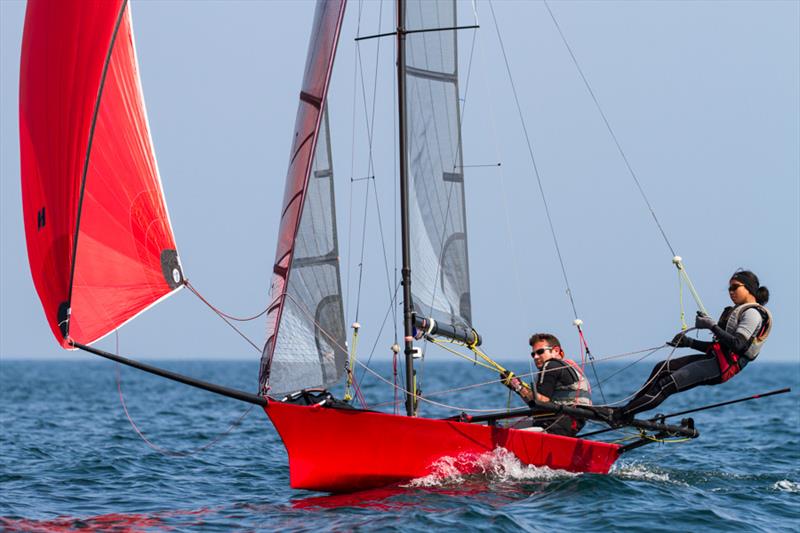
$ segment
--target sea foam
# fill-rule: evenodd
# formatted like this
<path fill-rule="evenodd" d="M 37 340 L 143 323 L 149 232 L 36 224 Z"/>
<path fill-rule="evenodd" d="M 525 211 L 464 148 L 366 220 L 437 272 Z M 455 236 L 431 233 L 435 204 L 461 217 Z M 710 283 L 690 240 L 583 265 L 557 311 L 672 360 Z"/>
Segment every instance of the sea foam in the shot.
<path fill-rule="evenodd" d="M 561 470 L 555 470 L 545 466 L 524 465 L 520 460 L 505 448 L 499 447 L 490 452 L 480 453 L 465 453 L 453 457 L 449 456 L 441 458 L 434 463 L 430 474 L 410 481 L 406 486 L 413 487 L 432 487 L 458 484 L 463 483 L 466 477 L 479 477 L 498 482 L 515 481 L 545 481 L 573 477 L 577 474 Z"/>

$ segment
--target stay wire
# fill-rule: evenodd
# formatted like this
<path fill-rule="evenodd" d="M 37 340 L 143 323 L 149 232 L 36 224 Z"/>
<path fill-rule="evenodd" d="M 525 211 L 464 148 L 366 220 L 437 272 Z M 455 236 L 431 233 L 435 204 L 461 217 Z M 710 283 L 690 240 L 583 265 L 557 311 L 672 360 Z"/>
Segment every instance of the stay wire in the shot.
<path fill-rule="evenodd" d="M 352 256 L 352 242 L 353 202 L 354 179 L 355 173 L 356 119 L 357 97 L 358 91 L 356 91 L 358 76 L 358 41 L 356 41 L 354 49 L 354 63 L 352 89 L 353 98 L 352 101 L 351 132 L 350 184 L 349 191 L 348 216 L 347 249 L 347 283 L 346 290 L 347 294 L 345 312 L 345 316 L 349 316 L 351 274 Z M 363 0 L 359 4 L 358 10 L 357 29 L 356 35 L 360 35 L 360 31 L 362 8 Z"/>
<path fill-rule="evenodd" d="M 565 46 L 599 113 L 629 173 L 633 179 L 639 192 L 660 232 L 663 239 L 670 251 L 673 257 L 677 255 L 664 230 L 652 206 L 615 133 L 592 88 L 579 63 L 558 22 L 553 13 L 547 0 L 542 0 Z"/>
<path fill-rule="evenodd" d="M 547 220 L 559 261 L 566 288 L 567 293 L 573 312 L 574 318 L 578 320 L 578 315 L 571 288 L 569 282 L 562 253 L 561 252 L 551 214 L 545 193 L 541 177 L 534 154 L 533 147 L 523 115 L 515 83 L 511 71 L 509 62 L 497 19 L 495 13 L 492 0 L 489 0 L 489 5 L 507 73 L 526 142 L 528 151 L 541 196 Z"/>
<path fill-rule="evenodd" d="M 396 306 L 397 294 L 400 286 L 399 282 L 395 287 L 394 293 L 389 306 L 385 314 L 382 322 L 377 334 L 369 355 L 365 364 L 369 365 L 374 354 L 378 343 L 380 339 L 390 313 L 394 314 L 394 310 Z M 359 383 L 361 385 L 365 376 L 363 371 Z"/>
<path fill-rule="evenodd" d="M 522 287 L 519 265 L 520 263 L 517 252 L 511 218 L 512 209 L 509 208 L 509 204 L 504 167 L 498 164 L 501 197 L 503 205 L 503 211 L 506 229 L 508 251 L 512 258 L 512 263 L 515 282 L 517 287 Z M 489 120 L 496 159 L 500 162 L 504 160 L 499 137 L 493 98 L 489 97 L 491 93 L 485 72 L 482 78 L 484 91 L 489 105 Z M 523 317 L 526 324 L 531 323 L 529 307 L 523 303 L 520 291 L 513 291 L 519 308 L 524 309 Z M 481 62 L 485 69 L 488 64 L 482 45 L 479 49 Z"/>
<path fill-rule="evenodd" d="M 368 143 L 368 175 L 372 179 L 367 181 L 367 188 L 365 192 L 364 207 L 364 214 L 362 231 L 361 254 L 359 266 L 359 276 L 356 307 L 356 321 L 358 321 L 361 297 L 361 291 L 363 280 L 363 271 L 366 236 L 370 181 L 374 188 L 374 192 L 383 257 L 388 290 L 391 298 L 392 288 L 391 277 L 389 273 L 387 252 L 384 236 L 382 218 L 377 192 L 377 183 L 375 177 L 375 170 L 373 152 L 374 126 L 376 114 L 375 110 L 377 98 L 378 74 L 380 47 L 379 39 L 376 48 L 371 109 L 371 114 L 367 107 L 368 103 L 366 92 L 366 84 L 364 78 L 364 70 L 360 46 L 357 44 L 357 56 L 360 75 L 362 97 L 364 108 L 365 125 Z M 378 34 L 381 29 L 383 3 L 381 0 L 378 19 Z"/>

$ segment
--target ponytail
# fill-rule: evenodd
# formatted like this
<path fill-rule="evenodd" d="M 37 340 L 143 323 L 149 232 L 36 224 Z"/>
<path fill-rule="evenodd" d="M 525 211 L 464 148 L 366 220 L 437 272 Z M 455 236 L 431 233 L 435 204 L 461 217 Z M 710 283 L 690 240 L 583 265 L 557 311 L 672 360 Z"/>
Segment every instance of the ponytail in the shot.
<path fill-rule="evenodd" d="M 768 288 L 763 286 L 759 286 L 755 295 L 757 302 L 762 305 L 766 304 L 769 300 L 769 292 Z"/>

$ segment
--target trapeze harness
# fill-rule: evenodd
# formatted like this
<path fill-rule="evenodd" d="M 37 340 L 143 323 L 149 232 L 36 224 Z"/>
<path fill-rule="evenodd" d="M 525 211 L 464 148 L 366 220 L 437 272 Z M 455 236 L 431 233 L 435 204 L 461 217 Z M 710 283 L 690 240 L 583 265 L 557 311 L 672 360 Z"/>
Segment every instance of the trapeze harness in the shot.
<path fill-rule="evenodd" d="M 718 341 L 714 341 L 706 353 L 715 355 L 720 369 L 720 382 L 726 382 L 741 371 L 746 365 L 757 357 L 763 344 L 771 332 L 772 318 L 770 311 L 760 304 L 754 303 L 747 303 L 735 307 L 729 306 L 724 310 L 717 325 L 730 334 L 735 334 L 745 311 L 752 308 L 758 311 L 762 319 L 760 328 L 749 338 L 747 348 L 743 353 L 738 354 L 723 346 Z"/>
<path fill-rule="evenodd" d="M 569 385 L 558 384 L 550 398 L 551 403 L 563 405 L 581 405 L 588 406 L 592 405 L 590 384 L 580 367 L 573 361 L 569 359 L 561 359 L 560 361 L 569 370 L 575 380 Z"/>

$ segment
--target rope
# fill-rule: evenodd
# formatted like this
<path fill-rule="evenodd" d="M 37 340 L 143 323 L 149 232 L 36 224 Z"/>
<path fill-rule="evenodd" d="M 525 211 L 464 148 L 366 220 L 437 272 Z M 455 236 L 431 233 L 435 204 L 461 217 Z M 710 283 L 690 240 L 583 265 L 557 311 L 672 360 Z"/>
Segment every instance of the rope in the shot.
<path fill-rule="evenodd" d="M 517 247 L 515 243 L 510 214 L 512 210 L 509 206 L 508 196 L 506 188 L 505 171 L 504 167 L 498 162 L 500 188 L 503 207 L 502 211 L 504 215 L 507 240 L 507 251 L 512 258 L 514 277 L 517 287 L 523 287 L 519 270 L 520 262 L 517 255 Z M 494 98 L 490 97 L 491 93 L 485 73 L 482 77 L 484 90 L 489 106 L 489 118 L 495 155 L 498 161 L 504 161 L 495 118 L 497 114 L 494 107 Z M 529 307 L 522 300 L 521 291 L 513 291 L 517 303 L 517 307 L 523 309 L 522 318 L 525 324 L 531 323 Z M 480 56 L 483 66 L 487 65 L 483 47 L 479 47 Z M 477 13 L 475 16 L 477 25 Z"/>
<path fill-rule="evenodd" d="M 685 311 L 683 297 L 683 284 L 681 275 L 679 269 L 677 272 L 679 292 L 679 301 L 680 315 L 681 331 L 685 331 L 689 328 L 685 320 Z"/>
<path fill-rule="evenodd" d="M 353 330 L 350 353 L 346 368 L 347 375 L 344 398 L 345 401 L 349 401 L 353 398 L 350 393 L 350 388 L 353 383 L 353 377 L 352 368 L 355 362 L 356 357 L 356 353 L 359 335 L 359 326 L 357 322 L 352 325 Z"/>
<path fill-rule="evenodd" d="M 240 425 L 243 420 L 250 412 L 254 406 L 250 405 L 226 430 L 204 445 L 185 451 L 179 451 L 171 450 L 161 447 L 149 440 L 139 428 L 129 413 L 124 397 L 121 384 L 121 374 L 120 369 L 121 365 L 117 362 L 116 369 L 116 380 L 120 401 L 124 412 L 130 424 L 139 437 L 146 443 L 146 445 L 158 453 L 170 457 L 189 457 L 207 449 L 218 443 Z M 116 354 L 119 355 L 119 340 L 118 331 L 115 331 Z"/>
<path fill-rule="evenodd" d="M 544 0 L 544 4 L 574 64 L 604 123 L 623 161 L 654 221 L 665 243 L 673 256 L 673 261 L 680 272 L 699 308 L 703 313 L 708 314 L 701 300 L 681 262 L 680 258 L 676 253 L 646 194 L 636 173 L 633 169 L 597 97 L 579 63 L 576 56 L 554 14 L 547 0 Z M 681 293 L 681 320 L 683 328 L 686 328 L 684 318 L 682 298 Z"/>
<path fill-rule="evenodd" d="M 599 377 L 595 367 L 595 360 L 590 350 L 582 330 L 581 325 L 582 321 L 577 318 L 574 322 L 579 333 L 580 343 L 583 354 L 584 349 L 588 358 L 594 374 L 598 389 L 599 389 L 604 403 L 607 402 L 602 387 L 602 382 Z"/>
<path fill-rule="evenodd" d="M 199 298 L 216 313 L 222 317 L 226 318 L 233 321 L 244 322 L 251 321 L 264 315 L 270 307 L 266 307 L 261 311 L 258 314 L 247 317 L 238 317 L 225 313 L 213 305 L 198 292 L 190 282 L 186 279 L 185 284 L 189 290 L 195 294 Z"/>
<path fill-rule="evenodd" d="M 656 371 L 652 373 L 652 377 L 648 379 L 645 383 L 630 395 L 620 400 L 603 405 L 605 406 L 612 406 L 627 402 L 634 398 L 638 393 L 648 388 L 651 383 L 656 379 L 665 366 L 667 366 L 672 357 L 676 348 L 674 346 L 672 350 L 668 356 L 661 364 L 660 368 Z"/>
<path fill-rule="evenodd" d="M 626 370 L 632 366 L 639 363 L 646 358 L 650 356 L 665 346 L 660 346 L 650 351 L 643 356 L 639 358 L 635 361 L 607 377 L 602 381 L 605 382 L 610 380 L 610 379 Z"/>
<path fill-rule="evenodd" d="M 650 212 L 655 223 L 672 255 L 675 256 L 676 254 L 646 194 L 624 151 L 605 114 L 575 55 L 553 13 L 547 0 L 544 0 L 544 4 L 569 54 L 601 117 L 620 154 L 629 173 L 633 179 L 638 189 L 641 196 Z"/>
<path fill-rule="evenodd" d="M 679 256 L 674 256 L 672 260 L 678 270 L 679 274 L 683 279 L 690 291 L 700 311 L 707 315 L 709 314 L 702 302 L 682 262 L 682 258 Z"/>
<path fill-rule="evenodd" d="M 378 69 L 381 40 L 379 38 L 376 49 L 371 112 L 367 109 L 368 103 L 364 78 L 364 72 L 360 44 L 356 42 L 358 64 L 360 75 L 362 97 L 364 108 L 364 115 L 368 146 L 368 174 L 372 179 L 367 181 L 365 193 L 359 271 L 355 321 L 357 322 L 359 318 L 361 291 L 363 279 L 363 270 L 369 200 L 370 181 L 373 183 L 376 211 L 378 222 L 378 227 L 381 243 L 388 290 L 391 296 L 392 284 L 388 266 L 388 260 L 384 235 L 381 211 L 377 193 L 377 184 L 374 173 L 373 142 L 374 123 L 376 115 L 375 110 L 376 102 Z M 378 34 L 381 30 L 383 1 L 379 6 L 378 27 Z"/>
<path fill-rule="evenodd" d="M 532 144 L 522 112 L 516 88 L 511 71 L 509 61 L 505 49 L 504 44 L 494 10 L 492 0 L 490 0 L 489 5 L 492 15 L 506 70 L 512 90 L 516 107 L 523 131 L 532 165 L 537 182 L 549 227 L 559 262 L 566 287 L 566 292 L 572 308 L 575 319 L 579 318 L 566 271 L 565 264 L 560 248 L 551 214 L 544 190 L 542 180 L 534 154 Z"/>
<path fill-rule="evenodd" d="M 481 362 L 476 359 L 471 358 L 453 349 L 446 346 L 444 342 L 431 338 L 430 341 L 456 356 L 464 359 L 470 361 L 473 365 L 480 366 L 487 369 L 501 372 L 506 369 L 497 370 L 499 365 L 494 366 Z"/>
<path fill-rule="evenodd" d="M 560 248 L 552 216 L 546 196 L 541 176 L 536 161 L 532 144 L 523 115 L 516 88 L 511 71 L 509 62 L 494 10 L 492 0 L 489 4 L 508 77 L 512 90 L 517 111 L 523 130 L 530 158 L 540 193 L 546 217 L 558 259 L 566 289 L 567 295 L 573 312 L 574 322 L 578 329 L 581 341 L 586 350 L 599 389 L 604 402 L 606 398 L 594 365 L 594 360 L 580 326 L 582 322 L 578 317 L 577 309 L 567 272 L 563 255 Z"/>
<path fill-rule="evenodd" d="M 473 353 L 485 361 L 483 363 L 459 353 L 444 346 L 444 342 L 468 347 L 464 344 L 454 341 L 442 341 L 432 338 L 432 342 L 462 358 L 468 360 L 472 363 L 494 371 L 502 372 L 506 370 L 476 347 L 472 348 Z M 347 349 L 339 344 L 335 338 L 322 327 L 301 303 L 297 301 L 287 292 L 284 296 L 288 296 L 319 330 L 324 335 L 328 338 L 332 345 L 336 346 L 346 353 Z M 390 386 L 396 392 L 409 393 L 406 389 L 388 380 L 360 361 L 355 359 L 355 363 L 363 368 L 365 373 L 371 374 Z M 449 405 L 433 401 L 418 395 L 414 395 L 416 399 L 441 407 L 449 409 L 473 412 L 492 412 L 497 410 L 489 409 L 475 409 Z M 601 362 L 637 354 L 649 351 L 645 358 L 664 346 L 624 353 L 597 359 L 597 362 Z M 606 405 L 612 405 L 626 401 L 648 386 L 652 382 L 651 378 L 642 387 L 626 398 Z M 663 364 L 667 364 L 674 352 L 674 348 Z M 532 374 L 524 374 L 517 377 L 526 377 Z M 384 322 L 384 326 L 388 315 L 388 310 Z M 644 357 L 633 363 L 640 362 Z M 363 373 L 361 380 L 365 379 Z M 502 380 L 496 380 L 495 382 L 502 382 Z M 377 339 L 373 351 L 377 344 Z"/>
<path fill-rule="evenodd" d="M 246 318 L 240 318 L 234 317 L 223 312 L 214 306 L 207 300 L 190 284 L 188 280 L 185 280 L 185 284 L 190 291 L 194 294 L 215 313 L 229 326 L 258 352 L 262 353 L 262 348 L 257 345 L 230 321 L 248 321 L 259 317 L 265 313 L 269 307 L 257 315 Z"/>
<path fill-rule="evenodd" d="M 440 407 L 456 411 L 483 413 L 487 413 L 496 412 L 496 409 L 476 409 L 446 404 L 434 401 L 422 396 L 417 395 L 416 400 L 428 403 Z M 405 394 L 411 394 L 404 387 L 394 384 L 370 368 L 359 362 L 357 363 L 363 367 L 365 371 L 371 374 L 381 381 L 395 388 L 399 392 Z"/>
<path fill-rule="evenodd" d="M 397 299 L 397 294 L 400 286 L 399 282 L 395 287 L 394 293 L 386 312 L 372 347 L 366 363 L 367 367 L 371 362 L 371 360 L 375 352 L 377 345 L 387 321 L 390 311 L 395 317 L 395 303 Z M 359 383 L 363 382 L 364 375 L 363 374 Z M 395 333 L 395 344 L 396 342 L 396 331 Z"/>

